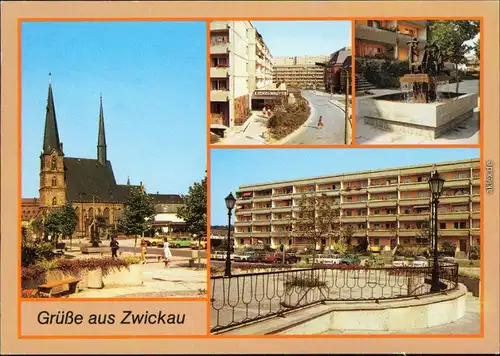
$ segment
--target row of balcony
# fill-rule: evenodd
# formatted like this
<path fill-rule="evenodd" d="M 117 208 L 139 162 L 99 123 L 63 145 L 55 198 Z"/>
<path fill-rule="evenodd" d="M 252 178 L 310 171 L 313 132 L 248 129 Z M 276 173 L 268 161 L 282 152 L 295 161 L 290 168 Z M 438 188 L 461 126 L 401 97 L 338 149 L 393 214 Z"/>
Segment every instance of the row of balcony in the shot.
<path fill-rule="evenodd" d="M 391 230 L 366 230 L 357 230 L 353 231 L 353 237 L 397 237 L 395 236 L 404 237 L 414 237 L 419 234 L 420 230 L 416 229 L 399 230 L 398 232 Z M 288 238 L 301 236 L 300 232 L 280 231 L 265 232 L 257 231 L 252 232 L 235 232 L 235 238 L 254 237 L 286 237 Z M 480 236 L 480 232 L 479 228 L 471 229 L 439 229 L 439 237 L 457 237 Z"/>
<path fill-rule="evenodd" d="M 405 44 L 413 39 L 413 36 L 409 35 L 409 34 L 392 31 L 385 29 L 377 28 L 364 25 L 356 24 L 356 39 L 364 40 L 392 45 L 399 43 Z M 422 37 L 418 39 L 419 41 L 419 47 L 423 48 L 426 42 L 426 40 Z"/>

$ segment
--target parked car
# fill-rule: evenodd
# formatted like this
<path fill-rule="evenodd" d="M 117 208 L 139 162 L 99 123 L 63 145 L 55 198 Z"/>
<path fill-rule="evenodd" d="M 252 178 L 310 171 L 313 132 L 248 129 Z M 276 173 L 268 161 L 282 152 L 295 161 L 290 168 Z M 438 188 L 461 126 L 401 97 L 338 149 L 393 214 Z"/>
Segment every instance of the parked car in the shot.
<path fill-rule="evenodd" d="M 397 267 L 404 267 L 408 266 L 408 263 L 405 257 L 403 256 L 394 256 L 392 263 L 392 266 Z"/>
<path fill-rule="evenodd" d="M 234 261 L 245 262 L 249 262 L 250 258 L 251 258 L 252 254 L 251 252 L 240 252 L 242 253 L 237 253 L 233 255 Z"/>
<path fill-rule="evenodd" d="M 248 262 L 253 262 L 258 263 L 263 262 L 264 258 L 266 254 L 261 252 L 254 252 L 249 254 Z"/>
<path fill-rule="evenodd" d="M 300 257 L 293 253 L 286 253 L 285 256 L 285 263 L 294 264 L 300 262 Z"/>
<path fill-rule="evenodd" d="M 323 258 L 323 264 L 327 265 L 331 265 L 340 264 L 342 259 L 341 257 L 337 256 L 327 256 Z"/>
<path fill-rule="evenodd" d="M 340 263 L 343 264 L 360 264 L 361 262 L 361 260 L 356 256 L 346 256 L 340 260 Z"/>
<path fill-rule="evenodd" d="M 412 266 L 415 267 L 428 267 L 429 265 L 428 260 L 423 256 L 416 256 L 413 261 Z"/>
<path fill-rule="evenodd" d="M 201 241 L 197 239 L 193 241 L 191 241 L 190 248 L 193 249 L 198 249 L 199 244 L 200 245 L 200 249 L 206 249 L 207 245 L 207 241 L 206 238 L 201 238 Z"/>
<path fill-rule="evenodd" d="M 282 262 L 282 255 L 277 253 L 269 253 L 264 256 L 262 260 L 265 263 L 278 263 Z"/>
<path fill-rule="evenodd" d="M 441 259 L 442 262 L 449 263 L 456 263 L 456 261 L 454 257 L 446 256 Z"/>
<path fill-rule="evenodd" d="M 190 247 L 192 242 L 191 238 L 187 237 L 176 237 L 178 238 L 173 238 L 173 239 L 169 241 L 170 247 L 177 248 L 183 248 Z"/>
<path fill-rule="evenodd" d="M 156 237 L 150 240 L 149 241 L 151 245 L 151 246 L 158 247 L 163 247 L 164 243 L 168 240 L 167 239 L 166 237 Z"/>

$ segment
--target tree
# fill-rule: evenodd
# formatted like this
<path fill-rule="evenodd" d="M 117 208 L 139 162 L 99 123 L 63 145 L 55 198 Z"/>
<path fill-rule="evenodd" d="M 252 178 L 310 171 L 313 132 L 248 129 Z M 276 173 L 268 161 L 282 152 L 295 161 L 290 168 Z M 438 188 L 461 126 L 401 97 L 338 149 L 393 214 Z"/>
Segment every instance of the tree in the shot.
<path fill-rule="evenodd" d="M 200 182 L 196 182 L 189 188 L 188 193 L 184 198 L 184 205 L 177 211 L 177 216 L 185 221 L 187 231 L 198 236 L 198 269 L 201 265 L 201 253 L 200 255 L 201 240 L 202 236 L 206 236 L 207 228 L 207 177 L 205 176 Z"/>
<path fill-rule="evenodd" d="M 71 246 L 72 236 L 76 229 L 77 221 L 77 216 L 71 204 L 67 204 L 61 209 L 51 211 L 45 220 L 44 226 L 46 233 L 51 235 L 54 246 L 56 245 L 60 234 L 63 238 L 68 237 L 70 238 L 70 244 Z"/>
<path fill-rule="evenodd" d="M 205 177 L 199 182 L 195 182 L 189 189 L 188 193 L 184 198 L 184 205 L 177 211 L 177 216 L 185 221 L 187 231 L 193 234 L 202 235 L 206 235 L 207 225 L 207 178 Z"/>
<path fill-rule="evenodd" d="M 474 42 L 474 51 L 475 55 L 479 61 L 480 59 L 480 38 L 478 38 L 478 40 Z"/>
<path fill-rule="evenodd" d="M 473 48 L 464 42 L 474 39 L 479 32 L 479 21 L 460 20 L 462 21 L 451 21 L 445 20 L 443 21 L 433 21 L 429 26 L 429 35 L 430 39 L 428 39 L 429 44 L 434 44 L 438 46 L 444 62 L 450 62 L 454 64 L 455 68 L 456 90 L 458 94 L 459 86 L 459 72 L 458 68 L 459 64 L 465 63 L 466 59 L 465 55 Z"/>
<path fill-rule="evenodd" d="M 30 222 L 30 228 L 36 239 L 40 239 L 40 238 L 43 234 L 43 226 L 44 224 L 42 219 L 41 216 L 38 216 Z"/>
<path fill-rule="evenodd" d="M 294 236 L 301 236 L 309 241 L 313 245 L 312 254 L 313 252 L 312 265 L 314 267 L 316 256 L 316 246 L 321 240 L 334 238 L 338 242 L 341 237 L 339 233 L 339 209 L 330 197 L 322 195 L 309 195 L 305 194 L 299 199 L 298 206 L 298 211 L 293 223 Z"/>
<path fill-rule="evenodd" d="M 118 223 L 118 230 L 128 236 L 134 236 L 134 254 L 136 253 L 137 239 L 138 235 L 140 235 L 147 229 L 149 224 L 148 221 L 153 221 L 155 214 L 154 204 L 152 199 L 142 188 L 134 187 L 130 189 L 130 191 L 124 204 L 124 212 L 123 216 Z"/>

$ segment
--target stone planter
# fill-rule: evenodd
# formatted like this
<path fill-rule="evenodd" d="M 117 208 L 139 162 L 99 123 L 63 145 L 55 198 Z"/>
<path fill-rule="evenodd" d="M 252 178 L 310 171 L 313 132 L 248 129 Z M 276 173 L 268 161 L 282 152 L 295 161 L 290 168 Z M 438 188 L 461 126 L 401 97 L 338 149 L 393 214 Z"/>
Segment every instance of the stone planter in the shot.
<path fill-rule="evenodd" d="M 103 273 L 102 269 L 98 269 L 92 270 L 88 272 L 87 277 L 88 275 L 87 287 L 91 289 L 99 289 L 103 288 Z"/>
<path fill-rule="evenodd" d="M 126 268 L 121 268 L 120 270 L 116 270 L 109 271 L 109 273 L 102 277 L 102 281 L 105 286 L 134 286 L 143 284 L 142 274 L 143 270 L 143 265 L 139 264 L 134 264 Z"/>
<path fill-rule="evenodd" d="M 464 276 L 459 276 L 458 279 L 459 283 L 461 283 L 465 285 L 468 291 L 472 293 L 474 297 L 479 297 L 480 295 L 480 280 L 479 278 L 475 278 Z"/>

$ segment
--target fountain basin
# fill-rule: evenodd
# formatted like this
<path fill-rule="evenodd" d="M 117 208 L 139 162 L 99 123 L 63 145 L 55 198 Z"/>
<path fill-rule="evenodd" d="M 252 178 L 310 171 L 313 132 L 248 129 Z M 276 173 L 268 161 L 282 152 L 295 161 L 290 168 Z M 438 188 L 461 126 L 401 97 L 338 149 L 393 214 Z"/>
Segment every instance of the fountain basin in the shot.
<path fill-rule="evenodd" d="M 427 139 L 435 139 L 452 130 L 463 122 L 472 117 L 474 109 L 478 106 L 478 95 L 474 93 L 463 93 L 439 92 L 438 96 L 441 100 L 430 103 L 415 103 L 404 101 L 405 94 L 401 92 L 399 93 L 376 96 L 372 98 L 372 105 L 370 105 L 365 115 L 365 123 L 386 131 L 397 132 L 416 136 L 420 136 Z"/>

